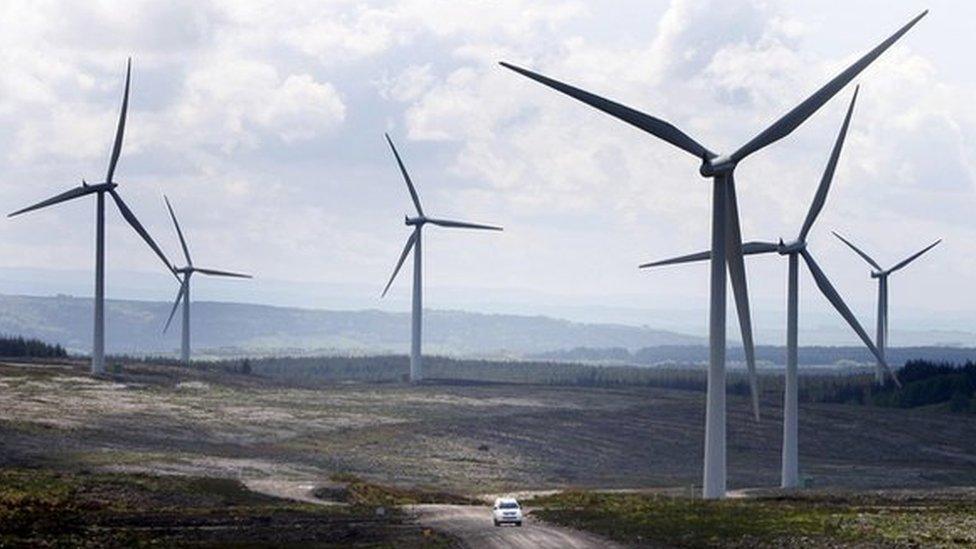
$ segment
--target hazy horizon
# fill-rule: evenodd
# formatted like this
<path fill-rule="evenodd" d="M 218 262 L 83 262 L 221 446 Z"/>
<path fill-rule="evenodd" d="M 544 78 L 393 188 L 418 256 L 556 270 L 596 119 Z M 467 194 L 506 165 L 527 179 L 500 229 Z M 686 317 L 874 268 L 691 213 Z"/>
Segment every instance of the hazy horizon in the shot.
<path fill-rule="evenodd" d="M 429 288 L 429 293 L 438 297 L 425 300 L 425 308 L 430 310 L 525 316 L 539 316 L 585 324 L 613 324 L 654 329 L 701 338 L 707 337 L 706 317 L 702 311 L 689 308 L 642 308 L 620 300 L 605 302 L 578 300 L 566 304 L 556 295 L 529 296 L 515 291 L 487 290 L 472 297 L 468 288 L 438 286 Z M 406 295 L 382 302 L 377 298 L 378 290 L 374 285 L 310 283 L 296 284 L 290 281 L 264 280 L 257 287 L 249 288 L 253 281 L 208 280 L 200 277 L 195 301 L 298 308 L 325 311 L 377 311 L 407 313 L 411 307 Z M 976 315 L 963 311 L 940 316 L 937 322 L 931 322 L 928 311 L 898 310 L 899 323 L 892 326 L 891 347 L 930 345 L 976 346 Z M 83 271 L 67 271 L 0 268 L 0 295 L 20 295 L 42 297 L 67 296 L 91 299 L 92 291 Z M 171 303 L 178 286 L 165 274 L 141 272 L 118 271 L 108 274 L 109 284 L 116 290 L 107 296 L 107 300 Z M 856 338 L 832 310 L 810 312 L 802 319 L 800 345 L 860 345 Z M 755 299 L 754 304 L 754 321 L 757 344 L 778 346 L 785 343 L 784 312 L 769 300 Z M 728 335 L 731 346 L 740 344 L 736 320 L 730 319 Z M 870 324 L 873 315 L 863 320 Z M 408 333 L 402 334 L 406 343 Z"/>

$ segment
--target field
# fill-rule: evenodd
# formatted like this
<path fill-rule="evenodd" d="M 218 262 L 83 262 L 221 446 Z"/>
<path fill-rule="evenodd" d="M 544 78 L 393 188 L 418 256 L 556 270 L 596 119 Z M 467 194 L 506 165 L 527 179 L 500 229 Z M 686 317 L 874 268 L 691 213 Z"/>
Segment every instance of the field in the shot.
<path fill-rule="evenodd" d="M 376 517 L 372 508 L 357 506 L 324 506 L 288 501 L 252 492 L 236 480 L 178 476 L 156 476 L 120 473 L 58 472 L 46 469 L 0 469 L 0 547 L 75 546 L 194 546 L 225 545 L 257 547 L 272 543 L 287 546 L 336 547 L 451 547 L 455 540 L 407 523 L 399 513 Z"/>
<path fill-rule="evenodd" d="M 703 501 L 658 494 L 604 494 L 568 492 L 535 500 L 531 503 L 541 507 L 537 514 L 550 521 L 598 533 L 628 545 L 648 545 L 665 544 L 675 547 L 834 547 L 850 545 L 877 547 L 971 547 L 976 545 L 976 489 L 940 491 L 889 491 L 858 493 L 844 491 L 827 494 L 761 496 L 715 501 Z"/>
<path fill-rule="evenodd" d="M 599 388 L 506 384 L 460 384 L 337 383 L 311 387 L 249 375 L 127 363 L 122 373 L 106 379 L 91 379 L 79 363 L 0 364 L 0 469 L 21 476 L 25 468 L 68 475 L 113 474 L 129 480 L 148 474 L 239 480 L 251 487 L 271 487 L 277 494 L 290 483 L 321 485 L 358 479 L 369 499 L 369 486 L 386 486 L 390 505 L 415 502 L 396 489 L 468 498 L 491 493 L 562 489 L 670 489 L 685 494 L 700 478 L 704 396 L 701 392 L 658 388 Z M 816 492 L 912 488 L 925 491 L 976 484 L 976 421 L 938 409 L 891 409 L 835 404 L 803 404 L 800 427 L 802 472 Z M 778 486 L 781 419 L 779 403 L 771 396 L 764 401 L 764 420 L 757 424 L 751 417 L 746 397 L 729 397 L 729 480 L 734 490 Z M 382 522 L 384 528 L 404 528 L 393 513 Z M 552 515 L 553 520 L 576 521 L 574 517 Z"/>

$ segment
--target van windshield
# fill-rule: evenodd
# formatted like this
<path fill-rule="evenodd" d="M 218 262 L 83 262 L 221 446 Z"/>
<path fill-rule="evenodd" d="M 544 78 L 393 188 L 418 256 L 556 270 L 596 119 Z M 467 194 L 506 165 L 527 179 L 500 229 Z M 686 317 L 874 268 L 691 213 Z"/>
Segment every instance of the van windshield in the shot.
<path fill-rule="evenodd" d="M 515 502 L 502 502 L 499 506 L 499 508 L 504 509 L 518 509 L 519 507 L 517 503 Z"/>

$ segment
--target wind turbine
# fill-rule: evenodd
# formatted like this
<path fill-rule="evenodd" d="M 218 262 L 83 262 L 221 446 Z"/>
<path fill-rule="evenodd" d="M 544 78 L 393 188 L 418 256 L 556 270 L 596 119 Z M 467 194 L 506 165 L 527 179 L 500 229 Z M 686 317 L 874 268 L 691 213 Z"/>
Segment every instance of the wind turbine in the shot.
<path fill-rule="evenodd" d="M 700 175 L 713 180 L 712 208 L 710 288 L 710 355 L 706 404 L 705 449 L 703 483 L 703 497 L 708 498 L 724 498 L 726 487 L 726 421 L 725 414 L 726 380 L 725 376 L 726 328 L 726 267 L 731 279 L 751 379 L 755 379 L 754 351 L 734 180 L 734 170 L 737 164 L 753 153 L 788 135 L 800 125 L 894 43 L 925 15 L 926 11 L 917 16 L 814 93 L 796 107 L 730 155 L 720 155 L 711 151 L 670 123 L 534 72 L 503 62 L 503 66 L 585 103 L 676 146 L 701 160 Z M 756 393 L 753 380 L 754 402 Z"/>
<path fill-rule="evenodd" d="M 96 194 L 96 233 L 94 327 L 91 370 L 94 375 L 105 371 L 104 355 L 104 227 L 105 193 L 111 196 L 123 217 L 172 272 L 172 267 L 167 258 L 116 191 L 117 184 L 114 180 L 114 173 L 120 156 L 127 114 L 131 69 L 131 57 L 127 64 L 123 99 L 114 143 L 104 183 L 88 184 L 84 179 L 79 186 L 28 207 L 9 214 L 9 218 L 28 212 L 91 194 Z"/>
<path fill-rule="evenodd" d="M 783 436 L 781 482 L 782 488 L 795 488 L 799 486 L 798 431 L 798 271 L 799 256 L 804 259 L 819 289 L 883 365 L 887 369 L 882 352 L 873 344 L 868 335 L 847 306 L 808 250 L 807 236 L 824 206 L 847 133 L 858 93 L 856 89 L 810 208 L 797 238 L 791 242 L 748 242 L 742 245 L 743 255 L 763 254 L 775 252 L 788 257 L 787 308 L 787 357 L 784 396 Z M 710 258 L 710 251 L 640 265 L 643 268 L 702 261 Z M 894 373 L 888 370 L 897 383 Z"/>
<path fill-rule="evenodd" d="M 168 198 L 164 196 L 167 208 L 175 227 L 187 264 L 180 268 L 174 268 L 174 272 L 178 273 L 181 282 L 180 287 L 164 329 L 164 332 L 168 330 L 178 306 L 183 302 L 182 313 L 181 362 L 188 367 L 190 363 L 190 284 L 191 276 L 195 273 L 200 273 L 206 275 L 239 278 L 252 278 L 252 275 L 196 267 L 194 266 L 182 231 Z"/>
<path fill-rule="evenodd" d="M 428 223 L 442 227 L 502 231 L 501 227 L 427 217 L 421 205 L 418 194 L 404 165 L 390 137 L 386 133 L 386 139 L 394 155 L 407 186 L 418 216 L 412 218 L 405 215 L 405 224 L 413 229 L 397 262 L 394 271 L 382 293 L 381 297 L 385 296 L 391 286 L 410 251 L 413 250 L 414 266 L 411 327 L 412 331 L 410 365 L 410 381 L 415 383 L 423 379 L 421 347 L 422 305 L 422 229 Z"/>
<path fill-rule="evenodd" d="M 940 243 L 940 239 L 888 269 L 882 269 L 877 262 L 849 241 L 834 231 L 834 235 L 848 246 L 870 265 L 874 269 L 870 277 L 878 280 L 877 333 L 877 348 L 881 352 L 876 370 L 876 383 L 882 383 L 884 379 L 882 367 L 885 363 L 886 349 L 888 338 L 888 276 L 904 267 Z"/>

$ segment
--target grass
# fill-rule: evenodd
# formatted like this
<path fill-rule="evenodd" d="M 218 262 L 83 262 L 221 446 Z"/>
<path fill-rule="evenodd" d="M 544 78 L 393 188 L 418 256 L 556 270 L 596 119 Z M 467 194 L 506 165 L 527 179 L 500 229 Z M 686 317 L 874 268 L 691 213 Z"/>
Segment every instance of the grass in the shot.
<path fill-rule="evenodd" d="M 454 540 L 403 522 L 403 517 L 394 512 L 379 516 L 356 507 L 328 507 L 292 502 L 254 493 L 235 480 L 215 478 L 108 473 L 67 473 L 44 469 L 0 469 L 0 546 L 146 546 L 205 546 L 410 547 L 448 547 Z"/>
<path fill-rule="evenodd" d="M 355 475 L 347 473 L 335 473 L 330 478 L 333 482 L 345 484 L 343 489 L 320 488 L 315 493 L 316 497 L 336 501 L 344 502 L 354 506 L 375 507 L 395 507 L 407 505 L 430 504 L 476 505 L 483 504 L 478 500 L 447 492 L 417 488 L 408 488 L 383 485 L 367 481 Z"/>
<path fill-rule="evenodd" d="M 678 547 L 830 547 L 842 545 L 953 547 L 970 547 L 976 544 L 976 500 L 973 496 L 943 499 L 906 498 L 878 496 L 830 496 L 772 497 L 736 500 L 706 501 L 647 494 L 610 494 L 572 491 L 533 500 L 530 505 L 541 508 L 534 513 L 546 521 L 591 531 L 627 544 L 665 544 Z"/>

